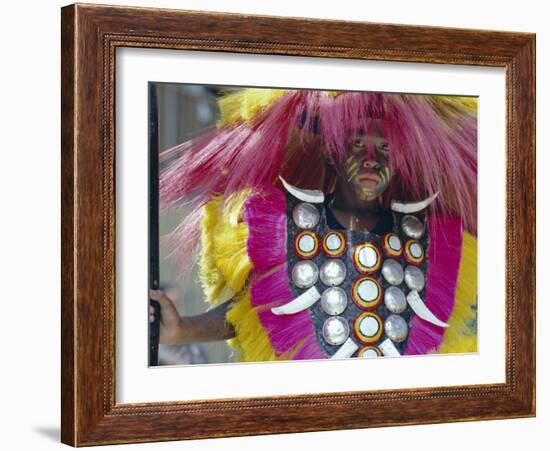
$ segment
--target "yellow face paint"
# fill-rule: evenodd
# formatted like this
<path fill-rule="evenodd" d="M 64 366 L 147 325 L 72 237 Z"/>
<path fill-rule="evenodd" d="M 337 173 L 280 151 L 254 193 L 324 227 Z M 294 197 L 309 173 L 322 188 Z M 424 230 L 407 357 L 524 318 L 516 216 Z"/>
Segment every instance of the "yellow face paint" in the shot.
<path fill-rule="evenodd" d="M 348 175 L 347 181 L 349 182 L 354 178 L 355 178 L 359 171 L 359 167 L 356 165 L 352 170 L 348 171 L 346 171 Z"/>
<path fill-rule="evenodd" d="M 359 171 L 359 166 L 357 162 L 355 161 L 354 157 L 350 155 L 345 161 L 344 164 L 344 168 L 347 178 L 348 183 L 350 181 L 356 176 Z"/>
<path fill-rule="evenodd" d="M 347 154 L 341 166 L 341 169 L 345 177 L 345 181 L 349 184 L 355 192 L 357 197 L 362 200 L 373 200 L 382 195 L 389 183 L 391 176 L 391 172 L 388 166 L 388 146 L 386 140 L 379 136 L 367 136 L 362 132 L 355 136 L 351 137 L 348 143 Z M 363 176 L 369 172 L 376 173 L 378 181 L 368 177 L 364 180 Z M 373 145 L 372 152 L 367 150 Z"/>

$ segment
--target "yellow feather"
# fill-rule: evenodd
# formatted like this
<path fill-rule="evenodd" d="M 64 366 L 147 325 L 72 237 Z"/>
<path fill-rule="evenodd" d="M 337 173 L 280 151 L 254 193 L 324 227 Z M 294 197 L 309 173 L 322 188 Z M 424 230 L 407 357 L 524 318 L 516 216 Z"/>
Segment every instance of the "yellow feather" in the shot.
<path fill-rule="evenodd" d="M 449 125 L 453 126 L 457 118 L 466 115 L 464 114 L 475 117 L 477 114 L 478 99 L 476 97 L 444 96 L 425 96 L 426 100 L 430 101 L 436 108 L 439 115 L 442 119 L 447 121 Z"/>
<path fill-rule="evenodd" d="M 217 124 L 218 128 L 226 127 L 239 122 L 249 122 L 260 112 L 267 108 L 289 90 L 279 89 L 247 88 L 224 96 L 219 99 L 218 104 L 220 109 L 221 117 Z M 458 107 L 468 114 L 475 115 L 477 112 L 477 97 L 445 96 L 425 96 L 437 104 Z M 343 93 L 339 91 L 321 91 L 325 96 L 335 98 Z"/>
<path fill-rule="evenodd" d="M 242 218 L 244 204 L 252 192 L 249 190 L 243 190 L 223 200 L 221 196 L 214 197 L 203 207 L 202 230 L 201 238 L 202 250 L 200 262 L 200 278 L 207 300 L 212 304 L 216 303 L 223 289 L 227 285 L 237 293 L 233 298 L 233 304 L 226 314 L 227 321 L 232 324 L 236 332 L 236 337 L 228 341 L 229 345 L 237 351 L 239 360 L 256 361 L 264 361 L 277 360 L 267 335 L 261 324 L 255 309 L 251 306 L 249 286 L 245 286 L 252 266 L 247 254 L 248 229 Z"/>
<path fill-rule="evenodd" d="M 242 220 L 243 208 L 245 202 L 250 193 L 248 189 L 231 196 L 222 203 L 222 196 L 216 196 L 204 206 L 203 210 L 201 242 L 202 246 L 201 258 L 199 262 L 201 283 L 207 299 L 210 303 L 215 304 L 222 290 L 226 285 L 235 292 L 242 291 L 252 266 L 247 253 L 248 228 Z"/>
<path fill-rule="evenodd" d="M 221 117 L 217 124 L 218 128 L 223 128 L 238 122 L 247 121 L 251 120 L 257 113 L 266 108 L 274 102 L 288 90 L 273 89 L 249 88 L 241 90 L 223 97 L 218 101 Z"/>
<path fill-rule="evenodd" d="M 201 254 L 199 262 L 199 271 L 202 288 L 208 302 L 215 303 L 225 285 L 225 281 L 221 272 L 217 267 L 215 260 L 215 232 L 216 226 L 219 220 L 219 210 L 221 201 L 220 197 L 215 197 L 203 207 L 203 213 L 201 225 Z"/>
<path fill-rule="evenodd" d="M 458 353 L 477 352 L 477 238 L 464 231 L 463 238 L 462 251 L 458 279 L 457 288 L 455 296 L 455 306 L 452 314 L 448 322 L 449 326 L 445 333 L 443 342 L 440 348 L 439 352 L 444 353 Z"/>
<path fill-rule="evenodd" d="M 477 112 L 477 108 L 478 104 L 477 99 L 476 97 L 448 97 L 453 100 L 457 103 L 462 105 L 468 109 L 474 112 Z"/>
<path fill-rule="evenodd" d="M 236 337 L 228 341 L 228 344 L 237 351 L 238 360 L 243 361 L 267 361 L 280 360 L 275 354 L 267 334 L 262 325 L 255 309 L 251 306 L 249 290 L 246 290 L 236 299 L 234 304 L 228 312 L 226 317 L 229 323 L 233 325 L 236 333 Z"/>

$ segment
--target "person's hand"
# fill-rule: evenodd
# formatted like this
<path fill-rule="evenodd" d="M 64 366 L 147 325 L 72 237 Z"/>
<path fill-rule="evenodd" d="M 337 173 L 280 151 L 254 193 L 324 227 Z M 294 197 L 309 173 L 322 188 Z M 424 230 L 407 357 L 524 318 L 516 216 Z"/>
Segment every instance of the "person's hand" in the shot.
<path fill-rule="evenodd" d="M 161 290 L 154 290 L 150 289 L 150 298 L 160 303 L 160 329 L 159 344 L 174 344 L 182 342 L 182 336 L 183 322 L 173 301 Z M 154 310 L 153 306 L 149 306 L 149 321 L 152 323 L 155 319 Z"/>

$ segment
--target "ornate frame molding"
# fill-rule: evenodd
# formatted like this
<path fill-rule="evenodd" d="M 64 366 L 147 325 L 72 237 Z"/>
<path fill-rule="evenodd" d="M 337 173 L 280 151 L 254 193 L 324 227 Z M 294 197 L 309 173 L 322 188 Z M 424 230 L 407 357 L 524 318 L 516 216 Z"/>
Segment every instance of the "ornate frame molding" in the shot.
<path fill-rule="evenodd" d="M 62 442 L 75 446 L 384 426 L 533 416 L 535 412 L 535 38 L 533 34 L 257 16 L 73 4 L 62 9 L 62 437 Z M 117 47 L 138 47 L 264 54 L 273 54 L 502 67 L 506 69 L 507 122 L 506 223 L 506 382 L 502 384 L 271 397 L 134 404 L 115 403 L 115 174 L 115 106 L 114 102 L 116 51 Z M 326 406 L 331 406 L 329 419 Z"/>

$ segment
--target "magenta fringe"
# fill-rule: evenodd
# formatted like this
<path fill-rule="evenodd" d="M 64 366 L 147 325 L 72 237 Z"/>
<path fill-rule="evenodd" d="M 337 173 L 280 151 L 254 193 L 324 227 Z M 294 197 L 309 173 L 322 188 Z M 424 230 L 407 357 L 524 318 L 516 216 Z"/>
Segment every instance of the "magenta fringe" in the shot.
<path fill-rule="evenodd" d="M 320 348 L 316 338 L 315 334 L 311 335 L 308 335 L 300 348 L 293 357 L 293 360 L 304 360 L 319 359 L 323 359 L 327 358 L 326 356 Z"/>
<path fill-rule="evenodd" d="M 425 305 L 441 320 L 448 322 L 454 307 L 462 244 L 462 222 L 456 218 L 436 216 L 429 219 L 430 242 L 428 252 L 428 265 L 426 283 Z M 410 336 L 405 353 L 405 355 L 416 355 L 436 352 L 441 344 L 446 329 L 427 322 L 416 316 L 412 320 Z"/>
<path fill-rule="evenodd" d="M 285 193 L 273 187 L 267 187 L 250 197 L 246 202 L 244 214 L 244 220 L 249 225 L 247 246 L 248 254 L 254 266 L 254 271 L 259 274 L 285 262 L 286 262 L 286 206 Z"/>
<path fill-rule="evenodd" d="M 248 253 L 253 266 L 251 288 L 251 306 L 256 309 L 260 320 L 269 337 L 272 347 L 278 356 L 289 353 L 299 346 L 292 359 L 316 359 L 325 357 L 316 341 L 315 332 L 309 312 L 305 311 L 290 315 L 273 315 L 271 308 L 285 304 L 293 299 L 293 294 L 289 286 L 288 269 L 286 258 L 286 205 L 284 193 L 269 185 L 258 194 L 253 195 L 246 201 L 244 218 L 249 228 Z"/>

